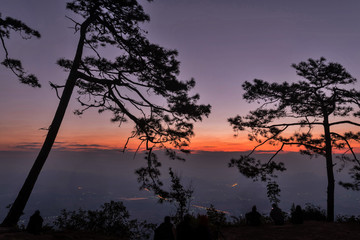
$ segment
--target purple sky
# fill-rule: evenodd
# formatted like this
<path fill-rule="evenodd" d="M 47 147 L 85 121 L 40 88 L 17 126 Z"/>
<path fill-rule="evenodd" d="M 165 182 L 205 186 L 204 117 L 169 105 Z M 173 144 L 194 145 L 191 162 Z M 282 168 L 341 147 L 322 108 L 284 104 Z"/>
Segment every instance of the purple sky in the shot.
<path fill-rule="evenodd" d="M 258 78 L 270 81 L 295 81 L 299 79 L 290 65 L 311 58 L 325 57 L 330 61 L 340 62 L 354 77 L 360 77 L 360 27 L 360 0 L 354 0 L 190 0 L 156 0 L 150 3 L 142 0 L 145 11 L 151 16 L 151 21 L 143 26 L 149 31 L 148 36 L 150 40 L 165 47 L 178 50 L 181 63 L 181 71 L 180 78 L 186 80 L 194 76 L 197 85 L 194 91 L 200 93 L 201 103 L 212 104 L 212 114 L 195 128 L 196 136 L 192 141 L 201 150 L 219 150 L 218 146 L 234 146 L 233 150 L 244 150 L 236 143 L 240 140 L 232 138 L 233 132 L 226 119 L 237 114 L 245 114 L 255 105 L 248 105 L 242 98 L 241 84 L 245 81 Z M 64 16 L 74 16 L 71 12 L 65 10 L 65 0 L 1 0 L 1 17 L 10 16 L 22 20 L 32 27 L 40 31 L 42 38 L 23 41 L 14 34 L 7 44 L 11 57 L 23 59 L 24 68 L 38 76 L 43 87 L 36 89 L 21 85 L 8 70 L 0 65 L 0 150 L 16 149 L 16 145 L 31 148 L 38 147 L 47 132 L 38 129 L 49 126 L 58 103 L 55 93 L 48 84 L 48 80 L 62 85 L 67 76 L 55 63 L 59 57 L 73 58 L 77 37 L 71 28 L 74 24 Z M 75 93 L 57 139 L 59 147 L 80 148 L 92 147 L 102 148 L 109 144 L 111 148 L 121 148 L 131 130 L 131 125 L 119 128 L 109 122 L 109 114 L 99 115 L 94 111 L 86 113 L 82 118 L 70 114 L 77 106 Z M 227 158 L 210 155 L 217 159 L 227 160 Z M 11 158 L 3 154 L 2 160 Z M 295 185 L 289 185 L 290 190 Z M 5 53 L 0 51 L 1 57 Z"/>
<path fill-rule="evenodd" d="M 193 140 L 195 145 L 203 143 L 200 148 L 208 150 L 217 145 L 233 144 L 238 140 L 232 138 L 232 131 L 226 119 L 239 113 L 244 115 L 252 106 L 243 101 L 241 85 L 244 81 L 258 78 L 270 81 L 290 81 L 299 80 L 290 65 L 311 58 L 325 57 L 330 61 L 340 62 L 355 78 L 360 75 L 359 65 L 360 61 L 360 29 L 357 25 L 360 21 L 360 0 L 304 0 L 300 1 L 281 0 L 156 0 L 150 3 L 141 0 L 145 10 L 151 16 L 151 21 L 143 26 L 149 31 L 149 39 L 165 47 L 178 50 L 181 63 L 181 71 L 180 78 L 186 80 L 192 77 L 198 82 L 194 92 L 200 93 L 202 103 L 209 103 L 214 107 L 211 116 L 195 127 L 196 136 Z M 1 0 L 1 17 L 10 16 L 20 19 L 41 32 L 43 38 L 21 41 L 15 34 L 7 44 L 11 57 L 23 59 L 24 68 L 38 76 L 43 87 L 39 90 L 20 85 L 7 69 L 0 66 L 0 77 L 2 84 L 0 91 L 0 149 L 6 149 L 19 144 L 42 142 L 45 132 L 37 130 L 49 125 L 58 102 L 54 92 L 49 89 L 48 80 L 62 85 L 67 75 L 54 63 L 61 57 L 73 57 L 77 37 L 71 28 L 72 24 L 64 15 L 73 16 L 71 12 L 65 10 L 65 0 Z M 131 128 L 127 125 L 120 129 L 110 123 L 108 115 L 98 115 L 95 111 L 86 113 L 81 119 L 71 114 L 77 105 L 74 96 L 61 130 L 58 141 L 76 144 L 82 143 L 86 139 L 102 139 L 88 142 L 86 144 L 101 144 L 107 142 L 120 148 Z"/>

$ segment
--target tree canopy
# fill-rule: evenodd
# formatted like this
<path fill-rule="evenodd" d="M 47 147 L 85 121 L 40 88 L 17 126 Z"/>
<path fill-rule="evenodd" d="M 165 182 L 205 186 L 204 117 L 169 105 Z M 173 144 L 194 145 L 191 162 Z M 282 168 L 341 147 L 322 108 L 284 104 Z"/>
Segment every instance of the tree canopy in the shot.
<path fill-rule="evenodd" d="M 78 110 L 74 113 L 79 114 L 90 108 L 97 108 L 100 113 L 104 111 L 111 111 L 113 115 L 112 121 L 121 122 L 130 120 L 136 124 L 132 136 L 144 141 L 159 144 L 169 143 L 174 146 L 180 148 L 187 145 L 186 141 L 193 135 L 193 126 L 189 121 L 197 121 L 208 115 L 210 111 L 209 105 L 197 105 L 198 95 L 190 96 L 189 91 L 196 85 L 193 79 L 184 82 L 178 80 L 179 68 L 179 63 L 176 59 L 177 51 L 164 49 L 163 47 L 150 43 L 137 23 L 149 20 L 149 16 L 144 13 L 142 7 L 135 1 L 74 1 L 67 4 L 67 8 L 82 16 L 86 20 L 82 24 L 74 21 L 76 30 L 80 30 L 80 26 L 89 21 L 84 43 L 90 49 L 89 54 L 84 53 L 80 64 L 76 72 L 78 92 L 79 96 L 78 100 L 84 108 Z M 66 70 L 70 71 L 74 64 L 73 60 L 61 59 L 57 63 Z M 102 50 L 114 49 L 118 49 L 119 54 L 110 60 Z M 159 104 L 151 100 L 151 96 L 157 95 L 162 98 Z"/>
<path fill-rule="evenodd" d="M 235 166 L 245 175 L 252 178 L 262 177 L 261 181 L 274 177 L 274 170 L 285 170 L 283 163 L 274 163 L 275 156 L 287 146 L 299 146 L 301 154 L 325 156 L 328 181 L 328 201 L 327 212 L 329 222 L 334 220 L 334 168 L 338 166 L 340 170 L 350 165 L 350 172 L 353 182 L 338 182 L 345 187 L 356 190 L 360 189 L 360 162 L 354 150 L 354 142 L 360 143 L 360 132 L 354 132 L 360 125 L 356 120 L 360 117 L 360 91 L 348 86 L 356 83 L 356 79 L 350 75 L 342 65 L 333 62 L 327 63 L 325 57 L 317 60 L 312 59 L 292 65 L 298 75 L 305 79 L 297 82 L 270 83 L 256 78 L 253 82 L 246 81 L 242 86 L 245 92 L 243 96 L 249 103 L 256 102 L 262 104 L 258 108 L 244 116 L 237 116 L 228 119 L 235 132 L 249 130 L 249 140 L 258 143 L 250 154 L 231 161 L 230 166 Z M 275 153 L 265 164 L 249 156 L 260 147 L 266 144 L 274 145 Z M 334 163 L 333 154 L 334 149 L 343 154 L 337 155 L 339 163 Z M 339 131 L 335 126 L 348 126 Z"/>

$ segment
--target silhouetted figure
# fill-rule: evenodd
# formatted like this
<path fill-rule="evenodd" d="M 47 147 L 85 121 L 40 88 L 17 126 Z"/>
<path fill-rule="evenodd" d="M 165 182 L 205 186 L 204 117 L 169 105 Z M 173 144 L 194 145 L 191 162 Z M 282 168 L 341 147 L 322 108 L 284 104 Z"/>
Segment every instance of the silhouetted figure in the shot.
<path fill-rule="evenodd" d="M 210 230 L 208 217 L 205 215 L 199 215 L 198 218 L 198 227 L 196 231 L 196 239 L 199 240 L 211 240 L 211 234 Z"/>
<path fill-rule="evenodd" d="M 259 212 L 257 212 L 257 209 L 255 205 L 252 207 L 252 211 L 245 214 L 246 222 L 248 225 L 253 226 L 257 226 L 261 225 L 261 216 Z"/>
<path fill-rule="evenodd" d="M 40 233 L 42 229 L 43 219 L 40 215 L 40 211 L 38 210 L 36 210 L 34 214 L 31 216 L 28 224 L 26 229 L 29 233 L 36 234 L 40 234 Z"/>
<path fill-rule="evenodd" d="M 294 224 L 302 224 L 304 221 L 303 212 L 301 206 L 297 205 L 295 209 L 291 214 L 291 222 Z"/>
<path fill-rule="evenodd" d="M 194 240 L 196 239 L 195 230 L 191 224 L 191 216 L 189 215 L 185 215 L 183 221 L 182 221 L 177 225 L 176 232 L 176 239 L 179 240 Z"/>
<path fill-rule="evenodd" d="M 270 217 L 271 217 L 275 224 L 276 225 L 283 225 L 284 223 L 284 217 L 282 211 L 276 204 L 272 204 L 272 209 L 270 213 Z"/>
<path fill-rule="evenodd" d="M 167 216 L 164 218 L 164 222 L 162 223 L 155 229 L 154 240 L 174 240 L 175 238 L 175 230 L 173 225 L 169 216 Z"/>

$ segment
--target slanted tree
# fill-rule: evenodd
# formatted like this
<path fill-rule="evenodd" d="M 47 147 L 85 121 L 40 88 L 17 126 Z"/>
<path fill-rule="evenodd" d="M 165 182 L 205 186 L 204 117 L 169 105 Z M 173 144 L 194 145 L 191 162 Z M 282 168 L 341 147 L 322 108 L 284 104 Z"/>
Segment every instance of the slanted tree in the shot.
<path fill-rule="evenodd" d="M 244 116 L 237 116 L 228 120 L 235 131 L 249 130 L 249 139 L 257 143 L 249 155 L 243 156 L 239 159 L 233 159 L 230 165 L 238 167 L 240 171 L 247 176 L 252 178 L 269 176 L 273 171 L 283 167 L 283 163 L 274 163 L 275 156 L 287 146 L 298 146 L 302 154 L 323 156 L 325 158 L 327 175 L 327 221 L 334 221 L 334 194 L 335 186 L 334 167 L 342 169 L 347 164 L 354 182 L 348 183 L 339 183 L 348 188 L 359 189 L 360 183 L 360 162 L 353 148 L 354 143 L 359 142 L 360 132 L 355 133 L 351 130 L 356 130 L 360 125 L 356 120 L 360 115 L 360 92 L 348 85 L 356 83 L 356 79 L 351 76 L 341 64 L 331 62 L 327 63 L 325 57 L 318 60 L 309 59 L 308 61 L 292 65 L 298 75 L 305 79 L 292 83 L 285 82 L 281 83 L 270 83 L 257 79 L 252 82 L 245 82 L 242 86 L 245 92 L 243 96 L 249 103 L 254 102 L 263 103 L 257 109 Z M 267 162 L 262 164 L 251 156 L 257 149 L 266 144 L 270 144 L 277 148 L 275 153 Z M 339 158 L 334 158 L 334 150 L 341 154 Z"/>
<path fill-rule="evenodd" d="M 149 20 L 149 16 L 144 13 L 142 6 L 138 4 L 136 0 L 75 0 L 67 3 L 67 8 L 76 14 L 76 18 L 70 18 L 73 22 L 79 38 L 73 60 L 63 59 L 58 60 L 59 65 L 69 72 L 65 85 L 61 86 L 51 83 L 57 92 L 63 89 L 58 107 L 43 145 L 27 178 L 8 214 L 1 225 L 6 226 L 13 226 L 17 223 L 28 200 L 33 188 L 55 140 L 73 91 L 76 87 L 81 108 L 74 112 L 79 115 L 89 109 L 96 108 L 99 112 L 110 111 L 113 115 L 112 121 L 121 123 L 129 120 L 133 122 L 134 128 L 131 137 L 140 139 L 148 148 L 152 148 L 156 145 L 165 147 L 170 146 L 180 149 L 186 148 L 193 133 L 193 121 L 199 121 L 210 113 L 210 106 L 198 104 L 199 95 L 189 95 L 189 91 L 196 85 L 193 79 L 184 82 L 178 79 L 179 69 L 179 63 L 176 59 L 177 54 L 176 50 L 168 50 L 155 44 L 150 43 L 140 25 L 141 23 Z M 107 57 L 116 53 L 116 57 Z M 156 96 L 155 100 L 149 96 Z"/>
<path fill-rule="evenodd" d="M 3 50 L 5 54 L 4 59 L 1 64 L 10 69 L 18 78 L 21 83 L 29 85 L 33 87 L 41 87 L 41 86 L 36 76 L 32 74 L 26 74 L 24 69 L 20 60 L 16 59 L 10 58 L 8 50 L 6 46 L 6 39 L 10 39 L 10 32 L 17 32 L 21 35 L 23 39 L 30 39 L 31 37 L 35 37 L 40 38 L 40 33 L 37 31 L 31 28 L 21 21 L 10 17 L 2 18 L 0 12 L 0 38 Z"/>

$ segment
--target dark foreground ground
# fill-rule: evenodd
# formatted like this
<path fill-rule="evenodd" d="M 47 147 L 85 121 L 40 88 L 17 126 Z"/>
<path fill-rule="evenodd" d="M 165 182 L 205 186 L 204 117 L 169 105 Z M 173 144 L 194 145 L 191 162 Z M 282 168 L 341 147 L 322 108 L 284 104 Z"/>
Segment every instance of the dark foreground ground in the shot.
<path fill-rule="evenodd" d="M 270 239 L 279 240 L 302 240 L 306 239 L 311 240 L 360 240 L 360 224 L 340 223 L 328 223 L 322 222 L 310 221 L 305 223 L 302 225 L 297 225 L 287 224 L 283 226 L 265 225 L 258 227 L 241 226 L 235 227 L 226 227 L 221 230 L 226 240 L 272 240 Z M 94 240 L 114 240 L 119 238 L 105 236 L 86 233 L 72 232 L 62 232 L 46 233 L 39 235 L 33 235 L 23 232 L 6 232 L 3 228 L 0 232 L 0 240 L 18 240 L 22 239 L 29 240 L 77 240 L 81 239 Z"/>
<path fill-rule="evenodd" d="M 310 221 L 300 225 L 286 224 L 282 226 L 266 225 L 259 227 L 247 227 L 249 226 L 229 227 L 222 230 L 226 240 L 248 240 L 252 239 L 261 240 L 268 240 L 272 239 L 277 240 L 301 240 L 305 239 L 310 240 L 351 240 L 360 239 L 360 224 L 340 223 L 331 223 Z"/>

